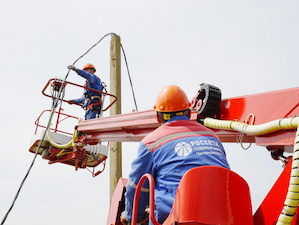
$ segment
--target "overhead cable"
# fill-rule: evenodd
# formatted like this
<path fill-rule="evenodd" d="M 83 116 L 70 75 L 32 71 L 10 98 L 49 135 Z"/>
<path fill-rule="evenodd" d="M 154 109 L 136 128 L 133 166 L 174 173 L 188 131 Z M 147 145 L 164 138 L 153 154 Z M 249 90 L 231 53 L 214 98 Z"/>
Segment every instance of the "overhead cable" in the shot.
<path fill-rule="evenodd" d="M 24 184 L 34 164 L 40 148 L 42 143 L 44 140 L 48 129 L 50 129 L 51 123 L 51 119 L 60 101 L 62 101 L 64 96 L 61 98 L 62 91 L 64 87 L 64 85 L 69 74 L 70 70 L 69 69 L 61 85 L 58 93 L 55 99 L 53 99 L 53 103 L 52 105 L 51 112 L 46 129 L 40 142 L 36 150 L 36 152 L 30 166 L 26 173 L 26 174 L 21 183 L 16 194 L 10 207 L 5 215 L 2 220 L 1 225 L 3 225 L 5 222 L 9 214 L 13 208 L 17 199 Z M 110 35 L 114 35 L 114 33 L 109 33 L 105 35 L 99 40 L 99 41 L 90 48 L 83 54 L 77 59 L 76 59 L 72 65 L 74 65 L 82 58 L 87 54 L 96 46 L 106 37 Z"/>

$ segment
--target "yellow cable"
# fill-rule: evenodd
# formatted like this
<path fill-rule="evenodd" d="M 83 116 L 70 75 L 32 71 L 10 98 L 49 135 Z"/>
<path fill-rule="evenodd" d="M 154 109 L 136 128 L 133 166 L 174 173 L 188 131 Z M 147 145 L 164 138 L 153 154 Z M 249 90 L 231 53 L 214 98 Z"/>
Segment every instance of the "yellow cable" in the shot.
<path fill-rule="evenodd" d="M 236 121 L 223 121 L 210 118 L 206 118 L 204 121 L 204 125 L 211 128 L 238 131 L 244 134 L 251 135 L 263 135 L 275 132 L 281 130 L 293 130 L 297 128 L 293 152 L 292 168 L 288 191 L 285 199 L 284 206 L 276 224 L 279 225 L 290 225 L 294 217 L 299 201 L 299 125 L 299 117 L 295 117 L 291 118 L 287 118 L 271 121 L 271 122 L 259 125 L 249 125 L 245 123 Z"/>
<path fill-rule="evenodd" d="M 299 172 L 299 127 L 297 127 L 297 129 L 294 147 L 294 152 L 292 164 L 292 168 L 291 173 L 290 182 L 287 195 L 284 204 L 284 206 L 280 215 L 278 219 L 277 225 L 290 224 L 291 224 L 297 208 L 299 201 L 299 176 L 298 178 Z"/>
<path fill-rule="evenodd" d="M 63 149 L 55 156 L 58 157 L 62 156 L 73 153 L 72 151 L 68 151 L 68 152 L 64 150 L 66 149 Z"/>
<path fill-rule="evenodd" d="M 58 156 L 56 157 L 62 156 L 65 151 L 63 148 L 56 156 Z"/>
<path fill-rule="evenodd" d="M 59 144 L 55 142 L 51 139 L 50 132 L 50 125 L 49 127 L 46 131 L 46 135 L 47 139 L 51 145 L 57 148 L 62 149 L 66 149 L 70 147 L 72 145 L 74 145 L 74 143 L 77 137 L 76 133 L 77 133 L 75 129 L 74 132 L 72 140 L 65 144 Z M 53 116 L 52 114 L 52 117 L 50 119 L 50 123 L 51 123 Z"/>
<path fill-rule="evenodd" d="M 243 122 L 235 121 L 220 120 L 209 118 L 205 118 L 204 121 L 204 125 L 211 128 L 228 130 L 232 130 L 237 131 L 244 134 L 257 136 L 272 133 L 281 130 L 292 130 L 298 127 L 299 119 L 299 117 L 295 117 L 293 118 L 286 118 L 272 121 L 264 124 L 258 125 L 250 125 Z"/>
<path fill-rule="evenodd" d="M 244 135 L 243 132 L 237 139 L 237 143 L 240 143 L 241 147 L 245 150 L 247 150 L 251 147 L 252 143 L 251 143 L 246 147 L 244 147 L 243 143 L 243 139 Z M 249 124 L 253 125 L 255 118 L 254 114 L 252 113 L 250 114 L 249 114 L 245 120 L 246 125 L 248 121 L 249 122 L 250 122 L 250 118 L 252 118 L 251 123 Z"/>

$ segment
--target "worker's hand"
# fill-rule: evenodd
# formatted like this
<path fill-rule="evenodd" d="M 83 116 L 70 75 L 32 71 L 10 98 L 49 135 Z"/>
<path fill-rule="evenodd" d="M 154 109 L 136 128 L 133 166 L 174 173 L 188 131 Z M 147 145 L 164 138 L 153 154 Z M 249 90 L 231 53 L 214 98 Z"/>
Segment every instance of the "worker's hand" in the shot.
<path fill-rule="evenodd" d="M 76 104 L 78 103 L 74 100 L 69 100 L 68 103 L 71 104 Z"/>
<path fill-rule="evenodd" d="M 125 213 L 125 212 L 124 210 L 121 214 L 120 219 L 121 223 L 125 225 L 131 224 L 127 221 L 127 219 Z M 142 221 L 139 222 L 139 224 L 148 224 L 149 218 L 149 211 L 145 210 L 146 211 L 145 216 L 142 220 Z"/>
<path fill-rule="evenodd" d="M 149 218 L 149 207 L 147 211 L 147 208 L 145 211 L 145 215 L 143 219 L 141 219 L 143 220 L 138 223 L 142 224 L 148 224 Z"/>
<path fill-rule="evenodd" d="M 77 71 L 78 70 L 74 65 L 70 65 L 66 67 L 70 70 Z"/>
<path fill-rule="evenodd" d="M 124 210 L 121 214 L 120 219 L 121 223 L 125 225 L 128 224 L 127 218 L 126 217 L 125 212 Z"/>

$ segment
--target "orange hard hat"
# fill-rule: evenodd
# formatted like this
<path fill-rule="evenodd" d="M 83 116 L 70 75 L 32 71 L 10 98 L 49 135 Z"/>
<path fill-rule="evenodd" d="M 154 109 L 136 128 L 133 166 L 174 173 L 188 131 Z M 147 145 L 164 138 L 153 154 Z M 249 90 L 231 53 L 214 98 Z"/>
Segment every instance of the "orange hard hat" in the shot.
<path fill-rule="evenodd" d="M 94 69 L 95 73 L 96 71 L 96 70 L 94 66 L 92 64 L 88 63 L 83 67 L 83 70 L 90 69 Z"/>
<path fill-rule="evenodd" d="M 159 112 L 171 112 L 182 111 L 188 109 L 191 105 L 185 93 L 179 86 L 173 85 L 170 85 L 163 87 L 161 91 L 159 93 L 156 100 L 156 105 L 155 103 L 154 109 Z"/>

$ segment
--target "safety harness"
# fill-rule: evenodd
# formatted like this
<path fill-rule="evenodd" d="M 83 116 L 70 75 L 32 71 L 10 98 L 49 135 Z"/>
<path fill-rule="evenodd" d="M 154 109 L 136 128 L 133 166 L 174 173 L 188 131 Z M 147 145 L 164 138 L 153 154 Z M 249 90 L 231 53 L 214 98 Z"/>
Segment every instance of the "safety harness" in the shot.
<path fill-rule="evenodd" d="M 86 98 L 84 102 L 84 106 L 89 101 L 92 103 L 90 104 L 89 105 L 85 107 L 86 112 L 88 112 L 91 108 L 91 110 L 100 112 L 102 103 L 102 99 L 101 95 L 97 95 L 91 96 L 89 92 L 87 90 L 84 94 Z M 88 81 L 86 81 L 84 86 L 87 87 L 87 85 Z M 102 89 L 101 92 L 103 89 L 103 83 L 102 85 Z M 96 78 L 100 80 L 98 77 Z M 97 102 L 94 100 L 98 100 Z"/>
<path fill-rule="evenodd" d="M 89 98 L 88 96 L 84 102 L 84 104 L 88 102 L 89 101 L 91 101 L 91 104 L 90 104 L 85 108 L 88 112 L 91 109 L 95 111 L 97 110 L 100 111 L 102 103 L 102 99 L 101 96 L 89 96 Z M 98 102 L 94 102 L 95 99 L 98 99 Z"/>

